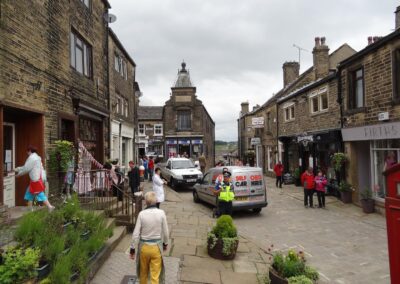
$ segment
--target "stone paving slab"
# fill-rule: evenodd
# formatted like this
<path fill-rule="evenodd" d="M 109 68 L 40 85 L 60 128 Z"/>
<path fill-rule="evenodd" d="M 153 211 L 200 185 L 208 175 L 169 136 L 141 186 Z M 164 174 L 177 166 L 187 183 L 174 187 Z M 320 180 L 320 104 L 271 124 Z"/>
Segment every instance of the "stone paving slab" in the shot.
<path fill-rule="evenodd" d="M 221 284 L 221 279 L 219 271 L 200 268 L 187 267 L 183 267 L 181 271 L 180 280 L 185 282 L 185 281 L 198 283 L 217 284 Z"/>
<path fill-rule="evenodd" d="M 221 283 L 224 284 L 237 284 L 252 283 L 256 283 L 258 282 L 257 275 L 254 273 L 241 273 L 226 271 L 222 272 L 221 273 Z"/>

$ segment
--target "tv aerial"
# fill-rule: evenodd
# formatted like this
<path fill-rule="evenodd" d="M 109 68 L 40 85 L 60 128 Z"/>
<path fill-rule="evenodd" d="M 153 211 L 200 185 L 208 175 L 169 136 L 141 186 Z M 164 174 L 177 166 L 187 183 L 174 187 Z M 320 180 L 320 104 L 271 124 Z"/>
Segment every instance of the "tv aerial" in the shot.
<path fill-rule="evenodd" d="M 295 44 L 293 44 L 293 48 L 294 47 L 298 49 L 299 56 L 298 54 L 298 62 L 300 66 L 301 54 L 302 51 L 311 52 Z"/>

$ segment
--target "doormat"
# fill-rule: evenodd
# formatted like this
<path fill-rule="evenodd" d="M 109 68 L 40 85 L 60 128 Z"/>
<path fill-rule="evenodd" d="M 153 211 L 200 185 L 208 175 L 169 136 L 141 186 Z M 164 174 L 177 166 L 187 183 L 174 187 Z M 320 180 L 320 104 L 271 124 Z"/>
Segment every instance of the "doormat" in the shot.
<path fill-rule="evenodd" d="M 121 284 L 135 284 L 137 279 L 137 277 L 132 275 L 125 275 L 122 281 L 121 280 Z"/>

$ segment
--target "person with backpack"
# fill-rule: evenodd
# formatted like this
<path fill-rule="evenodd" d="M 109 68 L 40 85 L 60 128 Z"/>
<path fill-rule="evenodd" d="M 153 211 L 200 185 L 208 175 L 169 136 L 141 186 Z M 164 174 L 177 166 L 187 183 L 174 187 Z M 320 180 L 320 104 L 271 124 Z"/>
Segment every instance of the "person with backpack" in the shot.
<path fill-rule="evenodd" d="M 320 170 L 319 169 L 318 174 L 315 178 L 315 188 L 317 195 L 319 208 L 325 208 L 325 188 L 327 184 L 327 180 L 325 176 L 323 176 L 323 172 Z"/>
<path fill-rule="evenodd" d="M 17 177 L 27 174 L 29 174 L 30 182 L 27 188 L 24 198 L 28 203 L 28 206 L 32 207 L 33 202 L 35 198 L 39 202 L 43 202 L 48 208 L 49 212 L 54 211 L 55 207 L 51 205 L 47 198 L 45 194 L 45 187 L 44 182 L 47 178 L 43 167 L 41 157 L 37 153 L 37 148 L 33 146 L 28 146 L 27 151 L 28 157 L 24 165 L 25 166 L 18 167 L 14 170 L 17 172 Z"/>
<path fill-rule="evenodd" d="M 310 167 L 302 174 L 301 178 L 301 182 L 303 186 L 304 190 L 304 204 L 305 208 L 309 208 L 307 207 L 313 208 L 313 196 L 315 188 L 315 182 L 314 178 L 313 169 L 314 168 Z"/>

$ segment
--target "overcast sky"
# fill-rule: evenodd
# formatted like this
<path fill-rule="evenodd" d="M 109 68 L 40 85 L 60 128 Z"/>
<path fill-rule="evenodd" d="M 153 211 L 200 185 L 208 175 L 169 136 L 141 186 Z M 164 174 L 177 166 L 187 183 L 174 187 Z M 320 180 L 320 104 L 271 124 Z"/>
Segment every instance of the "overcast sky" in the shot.
<path fill-rule="evenodd" d="M 237 120 L 240 110 L 240 102 L 249 101 L 250 107 L 263 103 L 283 87 L 282 64 L 286 61 L 298 60 L 298 50 L 292 46 L 295 44 L 309 51 L 301 54 L 301 73 L 312 65 L 312 51 L 315 36 L 325 36 L 331 53 L 342 44 L 347 43 L 358 51 L 366 46 L 368 36 L 384 36 L 393 31 L 395 23 L 394 11 L 399 3 L 393 0 L 338 0 L 334 1 L 288 0 L 110 0 L 111 12 L 117 16 L 117 21 L 110 25 L 137 64 L 137 78 L 144 96 L 141 99 L 141 105 L 163 105 L 168 98 L 182 60 L 186 62 L 193 82 L 197 89 L 197 96 L 204 104 L 216 124 L 216 140 L 237 141 Z"/>

